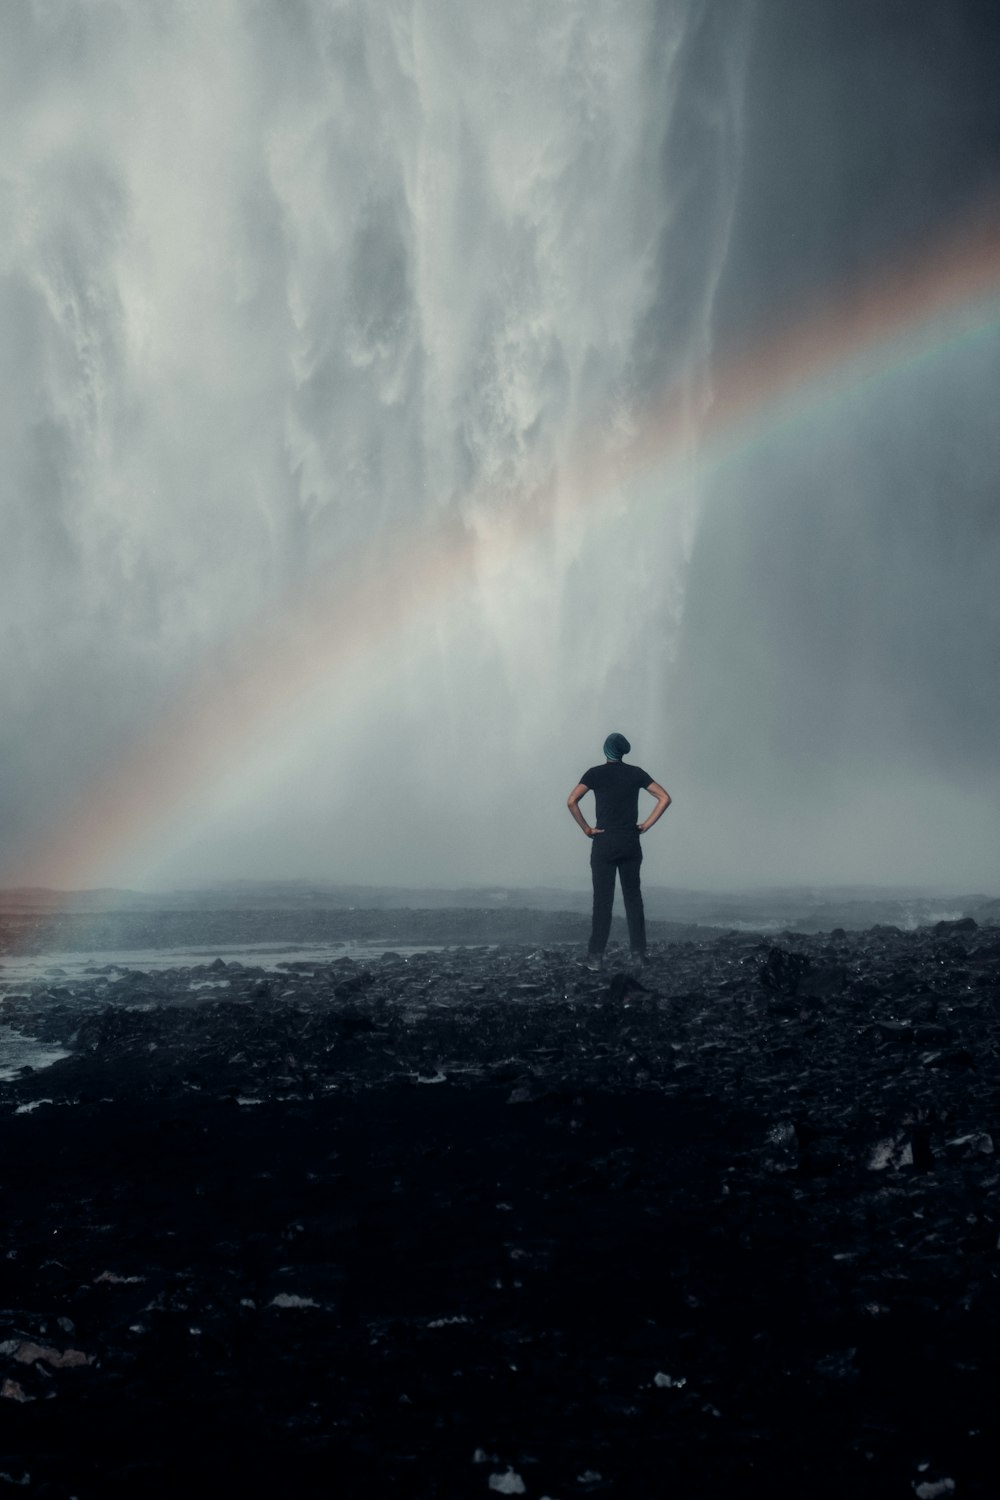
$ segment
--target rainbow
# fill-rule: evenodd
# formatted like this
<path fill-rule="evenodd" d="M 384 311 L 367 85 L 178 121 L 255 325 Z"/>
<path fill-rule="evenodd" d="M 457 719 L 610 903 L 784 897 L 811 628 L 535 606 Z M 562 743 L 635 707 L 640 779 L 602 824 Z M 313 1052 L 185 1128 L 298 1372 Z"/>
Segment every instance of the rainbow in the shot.
<path fill-rule="evenodd" d="M 390 647 L 416 614 L 472 576 L 487 550 L 490 567 L 498 571 L 554 524 L 555 489 L 535 493 L 507 510 L 497 534 L 485 539 L 454 514 L 419 523 L 392 542 L 383 537 L 335 569 L 315 575 L 296 598 L 245 632 L 164 708 L 158 723 L 120 757 L 50 829 L 40 833 L 8 863 L 8 883 L 67 891 L 98 883 L 115 859 L 153 839 L 200 791 L 222 777 L 255 732 L 317 684 Z M 847 393 L 992 332 L 1000 323 L 1000 217 L 993 203 L 983 206 L 958 227 L 857 285 L 827 292 L 820 301 L 787 316 L 776 330 L 718 358 L 709 374 L 711 398 L 694 434 L 700 468 L 732 463 L 784 427 L 811 420 Z M 664 479 L 661 496 L 691 457 L 692 417 L 686 394 L 675 386 L 645 406 L 630 448 L 610 455 L 583 438 L 569 472 L 559 474 L 559 519 L 599 524 L 603 500 L 626 479 L 653 473 Z"/>

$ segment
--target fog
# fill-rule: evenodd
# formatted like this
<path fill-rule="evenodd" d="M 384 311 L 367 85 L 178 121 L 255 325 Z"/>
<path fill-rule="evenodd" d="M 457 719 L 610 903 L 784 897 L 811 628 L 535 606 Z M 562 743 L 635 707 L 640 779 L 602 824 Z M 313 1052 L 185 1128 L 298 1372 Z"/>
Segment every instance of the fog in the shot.
<path fill-rule="evenodd" d="M 646 843 L 646 881 L 678 885 L 899 883 L 998 891 L 997 694 L 997 303 L 980 293 L 947 324 L 891 331 L 863 380 L 846 359 L 795 422 L 762 407 L 736 444 L 712 422 L 733 350 L 754 370 L 754 349 L 812 307 L 836 307 L 866 277 L 886 287 L 1000 185 L 1000 111 L 991 82 L 1000 44 L 976 8 L 686 0 L 395 3 L 373 6 L 341 0 L 79 5 L 39 2 L 0 10 L 2 126 L 3 718 L 0 771 L 5 883 L 174 885 L 253 876 L 441 886 L 583 884 L 587 851 L 563 804 L 613 728 L 676 802 Z"/>

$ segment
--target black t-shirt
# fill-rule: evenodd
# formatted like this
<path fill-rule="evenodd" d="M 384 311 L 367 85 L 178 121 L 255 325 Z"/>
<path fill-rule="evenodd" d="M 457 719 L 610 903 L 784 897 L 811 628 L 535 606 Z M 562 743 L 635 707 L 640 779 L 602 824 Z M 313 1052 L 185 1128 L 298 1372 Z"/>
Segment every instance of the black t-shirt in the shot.
<path fill-rule="evenodd" d="M 613 761 L 588 769 L 581 778 L 581 783 L 595 793 L 596 807 L 594 826 L 606 830 L 635 830 L 638 823 L 638 790 L 650 787 L 654 778 L 637 766 Z"/>

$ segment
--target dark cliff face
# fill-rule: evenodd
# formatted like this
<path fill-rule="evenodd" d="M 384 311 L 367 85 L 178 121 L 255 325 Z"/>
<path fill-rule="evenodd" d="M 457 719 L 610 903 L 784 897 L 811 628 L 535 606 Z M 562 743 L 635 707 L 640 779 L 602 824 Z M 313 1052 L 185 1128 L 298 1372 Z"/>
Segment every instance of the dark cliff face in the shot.
<path fill-rule="evenodd" d="M 755 8 L 749 55 L 739 201 L 727 274 L 718 299 L 721 334 L 749 333 L 795 302 L 893 259 L 967 211 L 982 194 L 1000 192 L 1000 101 L 994 83 L 1000 55 L 1000 20 L 993 8 L 965 0 L 950 4 L 909 4 L 902 0 L 766 0 Z"/>
<path fill-rule="evenodd" d="M 958 323 L 922 331 L 911 323 L 893 343 L 875 343 L 876 364 L 836 362 L 822 382 L 801 385 L 810 407 L 784 427 L 765 411 L 737 456 L 719 473 L 706 449 L 706 491 L 689 579 L 672 717 L 677 765 L 718 792 L 752 792 L 770 805 L 814 806 L 819 797 L 860 793 L 880 799 L 884 781 L 961 790 L 985 808 L 1000 715 L 993 670 L 1000 630 L 995 584 L 1000 566 L 996 490 L 1000 445 L 995 417 L 1000 371 L 994 304 L 967 308 Z M 751 349 L 805 311 L 835 309 L 874 283 L 876 308 L 896 296 L 915 261 L 934 279 L 938 241 L 1000 196 L 1000 97 L 990 83 L 1000 60 L 1000 25 L 988 7 L 775 1 L 757 7 L 747 76 L 739 196 L 716 312 L 716 350 Z M 935 856 L 959 869 L 959 843 Z M 971 813 L 961 843 L 976 845 L 975 817 Z M 887 807 L 886 837 L 896 833 Z"/>

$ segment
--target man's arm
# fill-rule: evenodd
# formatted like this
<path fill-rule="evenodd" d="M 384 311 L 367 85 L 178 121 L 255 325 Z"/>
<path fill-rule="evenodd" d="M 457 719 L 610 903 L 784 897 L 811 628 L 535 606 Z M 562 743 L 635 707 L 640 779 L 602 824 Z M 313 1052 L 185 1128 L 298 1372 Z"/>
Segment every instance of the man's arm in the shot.
<path fill-rule="evenodd" d="M 646 833 L 658 820 L 670 805 L 672 800 L 669 794 L 656 781 L 651 781 L 646 790 L 657 799 L 657 804 L 650 816 L 642 823 L 637 825 L 639 833 Z"/>
<path fill-rule="evenodd" d="M 585 820 L 579 808 L 579 803 L 582 798 L 591 789 L 582 783 L 579 783 L 570 794 L 567 800 L 567 805 L 572 816 L 586 836 L 591 837 L 595 834 L 603 832 L 603 830 L 591 827 Z"/>

